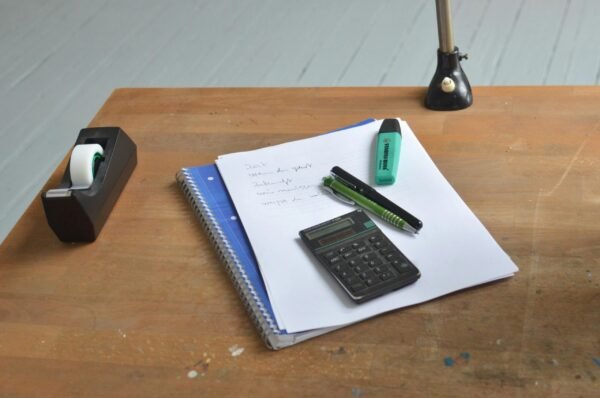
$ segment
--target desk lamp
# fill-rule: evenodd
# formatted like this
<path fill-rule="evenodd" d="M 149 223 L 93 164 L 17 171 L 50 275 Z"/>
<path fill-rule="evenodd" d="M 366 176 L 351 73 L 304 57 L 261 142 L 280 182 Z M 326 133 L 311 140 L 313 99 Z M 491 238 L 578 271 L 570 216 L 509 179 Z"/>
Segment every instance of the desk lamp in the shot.
<path fill-rule="evenodd" d="M 460 64 L 461 59 L 467 59 L 467 55 L 459 53 L 459 49 L 455 46 L 454 41 L 450 8 L 450 0 L 436 0 L 436 8 L 439 42 L 439 48 L 437 52 L 437 68 L 429 86 L 425 101 L 425 106 L 430 109 L 435 110 L 457 110 L 469 107 L 473 102 L 471 88 L 469 82 Z"/>

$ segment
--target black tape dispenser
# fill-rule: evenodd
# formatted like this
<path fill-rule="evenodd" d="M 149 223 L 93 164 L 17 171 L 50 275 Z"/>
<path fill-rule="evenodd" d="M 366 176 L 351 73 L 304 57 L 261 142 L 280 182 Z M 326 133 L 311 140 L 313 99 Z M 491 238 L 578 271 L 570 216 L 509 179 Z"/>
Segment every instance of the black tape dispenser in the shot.
<path fill-rule="evenodd" d="M 62 242 L 91 242 L 95 241 L 137 163 L 136 144 L 118 127 L 83 128 L 79 134 L 72 151 L 68 166 L 58 187 L 42 193 L 43 206 L 49 225 Z"/>

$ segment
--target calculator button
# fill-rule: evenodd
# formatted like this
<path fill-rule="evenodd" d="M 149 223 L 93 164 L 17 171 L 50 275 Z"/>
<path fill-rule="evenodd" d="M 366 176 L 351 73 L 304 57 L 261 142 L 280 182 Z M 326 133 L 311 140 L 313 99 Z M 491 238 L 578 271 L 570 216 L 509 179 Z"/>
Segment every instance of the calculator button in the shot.
<path fill-rule="evenodd" d="M 358 277 L 352 275 L 345 277 L 343 280 L 344 284 L 350 286 L 348 285 L 353 285 L 357 283 L 362 283 L 360 279 Z"/>
<path fill-rule="evenodd" d="M 374 273 L 370 271 L 366 271 L 359 274 L 359 276 L 363 281 L 369 279 L 374 279 L 375 275 Z"/>
<path fill-rule="evenodd" d="M 342 261 L 342 257 L 338 256 L 337 256 L 335 257 L 334 257 L 329 260 L 329 264 L 332 265 L 339 263 Z"/>
<path fill-rule="evenodd" d="M 389 247 L 382 247 L 379 251 L 380 254 L 385 256 L 386 255 L 391 253 L 392 251 L 393 250 Z"/>
<path fill-rule="evenodd" d="M 356 254 L 352 251 L 348 251 L 350 252 L 346 252 L 341 256 L 345 259 L 347 259 L 354 256 Z"/>
<path fill-rule="evenodd" d="M 360 291 L 364 290 L 367 286 L 363 283 L 357 283 L 349 286 L 349 290 L 354 293 L 360 292 Z"/>
<path fill-rule="evenodd" d="M 367 262 L 373 259 L 374 258 L 374 254 L 372 253 L 366 253 L 361 257 L 363 261 Z"/>
<path fill-rule="evenodd" d="M 357 253 L 363 253 L 367 251 L 367 247 L 365 246 L 361 246 L 356 249 Z"/>
<path fill-rule="evenodd" d="M 329 260 L 330 259 L 333 257 L 334 257 L 338 254 L 334 251 L 330 251 L 326 253 L 325 252 L 324 257 Z"/>
<path fill-rule="evenodd" d="M 347 252 L 352 249 L 349 247 L 342 247 L 338 249 L 338 253 L 341 254 L 343 254 Z"/>
<path fill-rule="evenodd" d="M 385 271 L 385 267 L 382 267 L 378 266 L 371 269 L 377 274 L 379 274 Z"/>
<path fill-rule="evenodd" d="M 356 265 L 353 269 L 355 273 L 359 274 L 366 271 L 367 268 L 363 265 Z"/>
<path fill-rule="evenodd" d="M 398 268 L 406 268 L 409 266 L 408 262 L 402 259 L 398 259 L 398 258 L 391 261 L 391 263 L 392 265 Z"/>
<path fill-rule="evenodd" d="M 347 266 L 353 267 L 360 264 L 359 263 L 357 260 L 353 259 L 351 260 L 349 260 L 347 264 L 349 265 Z"/>
<path fill-rule="evenodd" d="M 367 265 L 371 268 L 376 267 L 382 264 L 381 260 L 377 259 L 373 260 L 371 260 L 367 262 Z"/>
<path fill-rule="evenodd" d="M 409 262 L 405 259 L 399 258 L 401 259 L 394 259 L 396 260 L 392 261 L 392 265 L 396 268 L 409 268 L 410 266 Z"/>
<path fill-rule="evenodd" d="M 340 274 L 344 272 L 350 272 L 349 268 L 343 264 L 341 264 L 339 270 L 338 269 L 337 274 Z"/>
<path fill-rule="evenodd" d="M 383 281 L 387 280 L 393 277 L 392 273 L 388 272 L 384 272 L 379 275 L 379 278 Z"/>
<path fill-rule="evenodd" d="M 379 279 L 373 278 L 369 278 L 365 280 L 365 284 L 369 287 L 379 283 L 380 281 Z"/>

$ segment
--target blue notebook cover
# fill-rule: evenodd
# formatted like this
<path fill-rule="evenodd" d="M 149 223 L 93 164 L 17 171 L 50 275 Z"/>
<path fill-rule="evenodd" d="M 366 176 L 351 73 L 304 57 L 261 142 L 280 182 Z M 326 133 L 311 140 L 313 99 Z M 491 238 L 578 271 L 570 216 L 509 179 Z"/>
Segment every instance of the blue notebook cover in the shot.
<path fill-rule="evenodd" d="M 279 349 L 325 333 L 336 328 L 328 328 L 296 333 L 288 333 L 284 330 L 278 328 L 270 301 L 263 281 L 261 276 L 259 267 L 244 229 L 224 183 L 215 164 L 210 164 L 194 167 L 184 168 L 177 174 L 176 178 L 198 217 L 211 237 L 213 242 L 220 255 L 221 259 L 266 345 L 272 349 Z M 351 126 L 347 126 L 341 130 L 369 123 L 375 119 L 367 119 Z"/>

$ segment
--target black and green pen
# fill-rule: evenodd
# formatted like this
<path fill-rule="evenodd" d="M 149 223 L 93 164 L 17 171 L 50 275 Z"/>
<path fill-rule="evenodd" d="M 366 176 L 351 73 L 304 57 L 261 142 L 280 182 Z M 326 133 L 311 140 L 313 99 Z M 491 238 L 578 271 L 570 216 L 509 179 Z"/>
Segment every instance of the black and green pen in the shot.
<path fill-rule="evenodd" d="M 421 229 L 423 225 L 421 221 L 408 212 L 392 202 L 367 184 L 361 181 L 340 167 L 336 166 L 331 169 L 331 176 L 323 178 L 324 186 L 330 190 L 335 194 L 340 194 L 347 201 L 352 204 L 356 204 L 376 214 L 386 221 L 399 228 L 409 232 L 416 233 Z M 339 195 L 334 195 L 336 196 L 341 199 Z"/>
<path fill-rule="evenodd" d="M 378 216 L 385 221 L 398 228 L 413 233 L 418 232 L 404 220 L 397 215 L 386 209 L 377 203 L 365 197 L 361 194 L 331 176 L 323 177 L 323 185 L 327 188 L 331 189 L 332 193 L 336 196 L 340 195 L 350 203 L 355 204 L 369 211 Z"/>
<path fill-rule="evenodd" d="M 382 123 L 377 135 L 375 169 L 375 183 L 378 185 L 389 185 L 394 184 L 397 174 L 402 137 L 400 125 L 397 119 L 385 119 Z"/>

